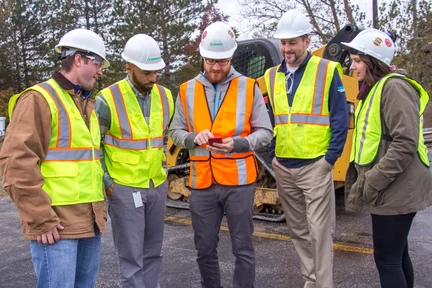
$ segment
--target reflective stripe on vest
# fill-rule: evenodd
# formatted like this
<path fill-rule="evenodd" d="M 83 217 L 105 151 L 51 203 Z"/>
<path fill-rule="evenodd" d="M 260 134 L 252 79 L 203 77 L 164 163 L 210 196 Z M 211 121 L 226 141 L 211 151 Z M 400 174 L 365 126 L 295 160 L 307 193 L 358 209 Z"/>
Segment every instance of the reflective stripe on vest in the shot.
<path fill-rule="evenodd" d="M 104 144 L 114 146 L 125 149 L 140 150 L 144 150 L 149 148 L 150 146 L 153 148 L 159 148 L 163 147 L 164 143 L 163 144 L 164 141 L 163 137 L 159 138 L 151 138 L 151 140 L 146 139 L 134 140 L 124 139 L 120 139 L 116 138 L 111 135 L 106 134 L 104 138 Z M 151 145 L 150 144 L 149 142 L 151 142 Z"/>
<path fill-rule="evenodd" d="M 63 104 L 59 96 L 55 90 L 47 83 L 40 83 L 39 85 L 50 94 L 55 103 L 57 107 L 58 112 L 57 127 L 57 135 L 58 135 L 56 147 L 63 148 L 70 147 L 70 142 L 72 141 L 71 136 L 70 126 L 69 125 L 70 121 L 69 116 L 65 109 Z"/>
<path fill-rule="evenodd" d="M 34 90 L 40 93 L 46 100 L 51 112 L 51 138 L 46 156 L 41 165 L 41 172 L 44 178 L 44 184 L 41 188 L 51 197 L 51 206 L 69 205 L 103 201 L 102 180 L 103 173 L 99 158 L 100 133 L 98 120 L 94 110 L 90 117 L 90 131 L 85 123 L 71 96 L 61 88 L 55 80 L 51 79 L 46 82 L 34 86 L 11 98 L 10 109 L 11 114 L 20 95 L 30 90 Z"/>
<path fill-rule="evenodd" d="M 88 149 L 83 148 L 85 149 L 73 150 L 62 150 L 50 149 L 45 158 L 44 161 L 91 161 L 95 159 L 99 159 L 100 149 L 96 149 L 86 148 Z M 93 151 L 95 154 L 97 155 L 93 155 Z"/>
<path fill-rule="evenodd" d="M 381 108 L 381 100 L 383 88 L 388 79 L 394 77 L 399 77 L 409 82 L 419 92 L 420 100 L 420 106 L 419 111 L 420 115 L 419 128 L 419 137 L 417 153 L 421 161 L 429 168 L 429 161 L 427 156 L 428 150 L 424 143 L 423 132 L 423 114 L 429 100 L 429 95 L 419 83 L 414 80 L 399 74 L 393 73 L 384 77 L 374 85 L 365 100 L 360 100 L 355 113 L 356 123 L 353 138 L 353 145 L 350 160 L 361 166 L 369 165 L 374 161 L 379 149 L 379 146 L 382 139 Z"/>
<path fill-rule="evenodd" d="M 120 90 L 119 85 L 113 85 L 109 87 L 113 96 L 116 107 L 117 115 L 119 119 L 122 138 L 116 138 L 117 141 L 109 140 L 113 143 L 115 142 L 119 144 L 118 148 L 119 147 L 128 149 L 127 145 L 133 147 L 135 146 L 126 143 L 124 148 L 121 143 L 124 140 L 133 139 L 132 134 L 133 136 L 132 130 L 126 111 L 124 100 L 122 94 Z M 170 119 L 170 107 L 167 95 L 165 91 L 165 88 L 159 85 L 155 84 L 154 86 L 156 87 L 160 95 L 160 99 L 162 100 L 163 118 L 161 125 L 163 131 L 167 126 Z M 139 148 L 130 148 L 133 149 L 141 149 Z M 155 141 L 159 143 L 155 137 Z M 143 149 L 147 149 L 147 145 L 146 148 L 140 148 Z M 152 89 L 152 95 L 154 90 Z M 137 140 L 143 140 L 147 138 L 142 139 Z M 162 145 L 157 146 L 163 146 L 163 142 Z"/>
<path fill-rule="evenodd" d="M 135 94 L 129 84 L 127 80 L 122 80 L 101 91 L 101 94 L 109 106 L 111 115 L 111 126 L 104 137 L 104 144 L 105 162 L 108 172 L 115 182 L 123 185 L 144 188 L 149 188 L 151 179 L 156 188 L 166 180 L 166 173 L 162 167 L 162 163 L 165 159 L 164 149 L 164 132 L 172 116 L 174 107 L 171 92 L 162 86 L 155 84 L 151 91 L 151 101 L 149 123 L 147 123 L 145 119 Z"/>
<path fill-rule="evenodd" d="M 265 74 L 266 83 L 270 101 L 273 110 L 275 125 L 274 133 L 276 137 L 276 156 L 282 158 L 290 158 L 313 159 L 325 154 L 327 150 L 331 138 L 330 119 L 330 113 L 328 107 L 329 92 L 335 69 L 341 76 L 342 72 L 340 64 L 314 56 L 312 56 L 308 62 L 301 80 L 295 93 L 292 107 L 289 106 L 285 83 L 285 73 L 278 72 L 280 65 L 267 70 Z"/>
<path fill-rule="evenodd" d="M 195 80 L 184 83 L 180 86 L 180 93 L 181 101 L 186 119 L 188 131 L 198 133 L 206 129 L 210 130 L 214 135 L 224 138 L 238 138 L 247 136 L 251 133 L 250 118 L 252 111 L 255 83 L 254 79 L 243 77 L 239 77 L 232 80 L 213 122 L 207 102 L 203 84 Z M 189 150 L 191 163 L 189 185 L 195 189 L 203 189 L 208 187 L 214 182 L 224 185 L 245 185 L 253 183 L 256 179 L 256 162 L 253 152 L 222 154 L 211 154 L 205 148 L 206 144 Z"/>

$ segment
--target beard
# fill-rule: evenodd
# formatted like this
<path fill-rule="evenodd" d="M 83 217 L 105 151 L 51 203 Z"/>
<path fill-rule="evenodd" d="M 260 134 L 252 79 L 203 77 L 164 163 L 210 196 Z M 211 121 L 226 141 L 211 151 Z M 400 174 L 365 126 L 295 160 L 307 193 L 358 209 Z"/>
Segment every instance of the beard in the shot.
<path fill-rule="evenodd" d="M 148 81 L 145 83 L 140 83 L 137 78 L 134 71 L 132 71 L 131 76 L 131 78 L 132 82 L 137 89 L 142 93 L 147 94 L 145 93 L 150 93 L 152 89 L 154 84 L 156 83 L 149 81 Z M 150 84 L 152 84 L 152 86 L 150 87 L 146 86 Z"/>

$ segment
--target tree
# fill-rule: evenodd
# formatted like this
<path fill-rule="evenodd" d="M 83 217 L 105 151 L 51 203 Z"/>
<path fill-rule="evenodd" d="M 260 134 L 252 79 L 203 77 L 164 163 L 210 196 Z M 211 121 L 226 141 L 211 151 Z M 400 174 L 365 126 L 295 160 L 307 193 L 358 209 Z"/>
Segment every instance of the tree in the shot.
<path fill-rule="evenodd" d="M 206 27 L 207 27 L 212 23 L 219 21 L 227 22 L 229 18 L 228 16 L 224 16 L 221 11 L 217 8 L 213 2 L 209 1 L 206 6 L 204 10 L 203 15 L 201 20 L 195 37 L 191 40 L 187 41 L 184 48 L 185 54 L 184 63 L 173 76 L 175 77 L 174 82 L 179 84 L 184 82 L 196 76 L 200 72 L 202 64 L 201 62 L 201 58 L 198 52 L 199 45 L 201 40 L 201 36 Z"/>
<path fill-rule="evenodd" d="M 403 36 L 406 44 L 406 49 L 402 50 L 396 57 L 394 63 L 399 66 L 407 70 L 409 76 L 419 81 L 430 94 L 432 93 L 432 74 L 430 69 L 432 62 L 432 4 L 428 1 L 420 1 L 417 4 L 414 0 L 407 9 L 406 15 L 407 13 L 408 20 L 404 32 L 405 36 Z M 417 19 L 410 22 L 409 19 Z M 416 4 L 416 8 L 412 7 Z"/>
<path fill-rule="evenodd" d="M 41 5 L 37 1 L 25 0 L 16 1 L 11 0 L 2 2 L 5 8 L 4 23 L 7 27 L 3 36 L 8 54 L 11 59 L 12 74 L 14 77 L 14 88 L 18 90 L 28 87 L 35 83 L 39 77 L 39 67 L 43 65 L 38 48 L 38 44 L 42 42 L 44 36 L 42 26 L 40 22 Z"/>
<path fill-rule="evenodd" d="M 327 43 L 346 23 L 350 22 L 355 25 L 364 19 L 364 14 L 360 13 L 358 5 L 350 5 L 349 0 L 297 0 L 293 1 L 273 0 L 267 0 L 263 1 L 259 0 L 252 1 L 246 0 L 237 0 L 245 8 L 241 11 L 241 15 L 251 23 L 251 29 L 256 31 L 253 37 L 272 37 L 276 29 L 277 23 L 284 13 L 291 9 L 299 9 L 309 16 L 310 21 L 314 28 L 314 35 L 317 35 L 319 43 Z"/>
<path fill-rule="evenodd" d="M 3 91 L 11 87 L 18 89 L 19 85 L 17 80 L 16 71 L 13 67 L 15 65 L 16 51 L 14 47 L 14 43 L 10 40 L 13 34 L 13 30 L 10 25 L 11 21 L 11 16 L 13 8 L 13 1 L 2 1 L 0 5 L 0 29 L 3 33 L 0 33 L 0 71 L 1 75 L 0 82 L 0 91 Z M 4 92 L 0 96 L 5 97 Z"/>
<path fill-rule="evenodd" d="M 40 23 L 42 23 L 43 35 L 42 41 L 39 45 L 39 52 L 41 55 L 41 59 L 44 63 L 44 68 L 41 72 L 43 75 L 37 81 L 42 81 L 48 79 L 51 75 L 52 71 L 56 69 L 60 61 L 57 54 L 55 53 L 54 48 L 58 43 L 62 36 L 78 26 L 79 10 L 78 4 L 74 4 L 70 1 L 52 0 L 41 1 L 41 8 Z"/>
<path fill-rule="evenodd" d="M 134 35 L 139 33 L 143 33 L 152 37 L 159 43 L 166 66 L 163 71 L 159 82 L 170 88 L 176 87 L 173 81 L 173 73 L 183 65 L 185 58 L 185 54 L 184 47 L 198 27 L 201 12 L 205 9 L 201 0 L 155 0 L 151 1 L 131 0 L 126 1 L 116 0 L 114 6 L 114 13 L 117 20 L 114 27 L 112 29 L 111 34 L 116 35 L 117 39 L 112 42 L 116 55 L 120 55 L 127 40 Z"/>

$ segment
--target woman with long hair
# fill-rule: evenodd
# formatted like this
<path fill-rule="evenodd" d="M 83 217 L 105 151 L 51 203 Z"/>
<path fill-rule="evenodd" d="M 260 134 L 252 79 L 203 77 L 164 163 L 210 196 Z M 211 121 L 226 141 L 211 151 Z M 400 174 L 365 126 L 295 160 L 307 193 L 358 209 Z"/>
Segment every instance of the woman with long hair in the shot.
<path fill-rule="evenodd" d="M 394 43 L 390 36 L 383 32 L 375 29 L 364 29 L 350 43 L 341 43 L 348 47 L 352 63 L 350 69 L 362 83 L 358 97 L 359 102 L 355 114 L 355 125 L 351 155 L 351 163 L 347 173 L 346 182 L 347 195 L 346 206 L 349 211 L 371 212 L 374 252 L 374 257 L 382 288 L 412 288 L 414 284 L 414 273 L 408 250 L 408 236 L 412 222 L 417 212 L 432 205 L 432 175 L 429 168 L 428 151 L 424 143 L 422 128 L 422 115 L 429 100 L 429 95 L 418 82 L 404 75 L 393 72 L 390 65 L 395 51 Z"/>

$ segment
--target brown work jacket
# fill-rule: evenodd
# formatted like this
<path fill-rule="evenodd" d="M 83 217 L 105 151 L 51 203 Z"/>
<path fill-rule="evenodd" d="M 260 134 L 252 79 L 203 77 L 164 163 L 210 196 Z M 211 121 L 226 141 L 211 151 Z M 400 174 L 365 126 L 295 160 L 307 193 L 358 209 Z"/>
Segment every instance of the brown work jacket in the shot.
<path fill-rule="evenodd" d="M 102 234 L 105 232 L 106 214 L 105 201 L 91 203 L 52 207 L 50 198 L 42 189 L 44 179 L 41 173 L 40 166 L 47 153 L 51 135 L 51 112 L 48 104 L 43 96 L 32 89 L 20 96 L 13 112 L 13 120 L 7 128 L 5 141 L 0 152 L 0 168 L 2 172 L 2 181 L 3 187 L 17 206 L 24 235 L 28 240 L 36 240 L 37 235 L 46 232 L 59 223 L 64 226 L 64 230 L 59 230 L 60 239 L 68 239 L 88 238 L 95 236 L 94 225 L 96 224 Z M 79 94 L 75 94 L 73 84 L 58 72 L 54 72 L 53 79 L 66 91 L 70 94 L 87 125 L 89 128 L 89 118 L 95 105 L 95 100 L 90 98 L 86 101 L 82 100 Z"/>
<path fill-rule="evenodd" d="M 390 135 L 389 139 L 382 138 L 376 158 L 371 165 L 361 166 L 351 163 L 347 173 L 345 186 L 346 198 L 346 209 L 352 211 L 361 211 L 379 215 L 393 215 L 413 213 L 426 208 L 432 205 L 432 176 L 431 171 L 420 159 L 417 152 L 419 137 L 419 125 L 420 121 L 419 108 L 419 94 L 406 80 L 391 77 L 384 86 L 381 99 L 381 122 L 383 126 L 383 135 Z"/>

